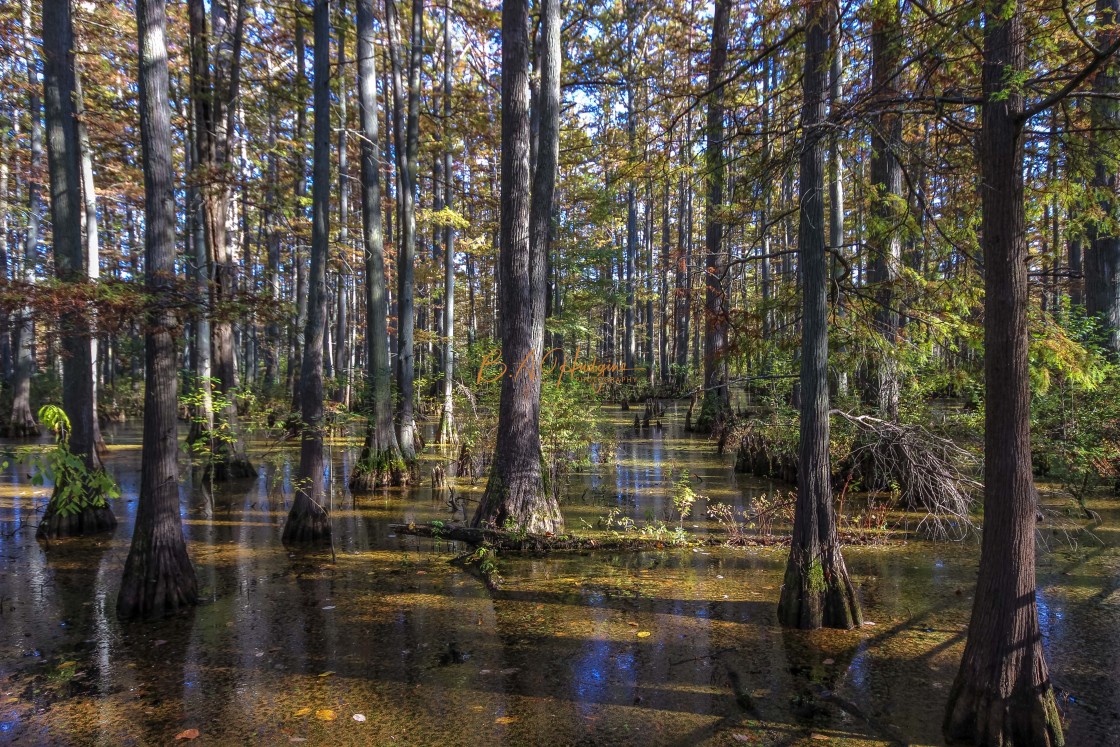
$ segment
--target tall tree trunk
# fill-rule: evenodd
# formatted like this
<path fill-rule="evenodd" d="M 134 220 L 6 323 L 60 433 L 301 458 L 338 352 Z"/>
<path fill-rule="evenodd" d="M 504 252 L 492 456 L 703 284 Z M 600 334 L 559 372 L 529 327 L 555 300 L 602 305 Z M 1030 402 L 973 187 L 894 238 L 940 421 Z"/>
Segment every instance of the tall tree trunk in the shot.
<path fill-rule="evenodd" d="M 186 609 L 197 602 L 197 579 L 187 551 L 180 516 L 177 430 L 177 370 L 173 333 L 176 323 L 173 310 L 158 304 L 149 310 L 145 324 L 146 372 L 140 492 L 136 523 L 117 602 L 117 614 L 121 619 L 158 618 Z M 175 279 L 175 207 L 168 79 L 165 0 L 136 0 L 139 41 L 140 122 L 145 186 L 145 281 L 148 292 L 156 299 L 172 293 Z"/>
<path fill-rule="evenodd" d="M 875 408 L 881 418 L 894 421 L 898 419 L 900 392 L 899 366 L 897 361 L 900 321 L 894 287 L 900 275 L 902 247 L 900 233 L 906 204 L 902 194 L 902 170 L 899 158 L 902 145 L 902 118 L 894 103 L 898 95 L 897 75 L 902 42 L 898 0 L 876 0 L 872 10 L 872 92 L 875 100 L 876 124 L 871 133 L 871 219 L 868 240 L 870 255 L 869 280 L 874 286 L 876 299 L 875 326 L 881 338 L 879 351 L 873 357 L 864 393 L 865 403 Z"/>
<path fill-rule="evenodd" d="M 442 383 L 443 400 L 438 431 L 438 440 L 443 443 L 459 443 L 454 417 L 453 386 L 454 362 L 454 307 L 455 265 L 454 228 L 450 225 L 443 227 L 444 241 L 444 312 L 442 333 L 444 337 Z M 443 157 L 444 165 L 443 170 L 445 183 L 444 204 L 449 211 L 453 207 L 454 179 L 450 125 L 452 113 L 452 57 L 450 16 L 452 0 L 445 0 L 443 35 L 444 52 L 443 63 Z"/>
<path fill-rule="evenodd" d="M 407 106 L 405 96 L 399 27 L 395 0 L 386 0 L 386 23 L 388 31 L 392 77 L 395 149 L 397 160 L 399 232 L 397 259 L 397 379 L 400 408 L 397 414 L 398 442 L 403 457 L 410 466 L 416 459 L 416 430 L 414 410 L 414 386 L 415 368 L 414 345 L 415 311 L 414 304 L 414 278 L 416 245 L 415 202 L 416 156 L 417 152 L 420 60 L 422 52 L 423 10 L 422 0 L 414 0 L 413 7 L 411 50 L 408 73 Z"/>
<path fill-rule="evenodd" d="M 302 368 L 302 359 L 305 342 L 304 334 L 308 312 L 307 268 L 300 241 L 297 237 L 293 244 L 292 260 L 295 270 L 296 321 L 291 327 L 288 369 L 288 381 L 292 397 L 290 409 L 291 417 L 288 425 L 290 429 L 298 429 L 298 417 L 302 410 L 302 389 L 299 378 Z M 305 65 L 305 32 L 302 3 L 296 9 L 295 49 L 296 55 L 296 84 L 298 99 L 296 106 L 295 151 L 295 191 L 300 212 L 305 210 L 304 205 L 307 195 L 307 188 L 305 148 L 306 118 L 305 90 L 307 85 Z"/>
<path fill-rule="evenodd" d="M 281 241 L 281 229 L 276 207 L 280 199 L 279 176 L 279 167 L 276 149 L 276 137 L 277 119 L 275 99 L 270 100 L 267 140 L 268 144 L 268 202 L 263 219 L 266 236 L 266 294 L 275 308 L 279 306 L 281 301 L 280 261 Z M 264 379 L 266 387 L 274 387 L 279 381 L 280 357 L 280 326 L 276 317 L 270 315 L 265 330 L 265 364 Z"/>
<path fill-rule="evenodd" d="M 15 161 L 13 144 L 17 141 L 19 116 L 10 108 L 4 114 L 6 119 L 10 119 L 10 129 L 6 120 L 0 133 L 0 279 L 7 280 L 15 277 L 16 263 L 11 251 L 13 244 L 10 239 L 9 231 L 12 208 L 9 190 L 10 160 Z M 0 310 L 0 378 L 7 384 L 12 381 L 14 370 L 11 343 L 11 317 L 8 310 Z M 9 277 L 9 265 L 13 273 Z"/>
<path fill-rule="evenodd" d="M 233 324 L 228 307 L 235 299 L 236 273 L 230 226 L 232 151 L 230 141 L 237 115 L 233 104 L 237 99 L 240 74 L 240 56 L 246 10 L 245 0 L 236 0 L 236 15 L 230 28 L 220 3 L 211 3 L 212 20 L 208 20 L 203 0 L 189 0 L 191 90 L 194 108 L 199 160 L 196 165 L 200 173 L 200 193 L 209 272 L 210 312 L 216 316 L 210 323 L 214 380 L 222 401 L 221 415 L 222 427 L 205 435 L 210 441 L 205 474 L 217 481 L 257 477 L 256 470 L 247 458 L 237 423 L 236 391 L 237 379 Z"/>
<path fill-rule="evenodd" d="M 1070 276 L 1069 292 L 1070 296 L 1070 302 L 1072 306 L 1084 306 L 1083 245 L 1083 237 L 1076 233 L 1068 237 L 1068 257 Z M 1072 227 L 1074 222 L 1072 208 L 1068 217 L 1067 224 Z"/>
<path fill-rule="evenodd" d="M 53 249 L 57 281 L 73 287 L 88 282 L 88 271 L 81 236 L 81 187 L 77 124 L 74 101 L 76 87 L 73 63 L 73 31 L 69 0 L 44 0 L 42 7 L 44 68 L 44 90 Z M 89 315 L 81 305 L 71 305 L 60 312 L 59 323 L 63 363 L 63 408 L 69 420 L 69 432 L 64 438 L 71 453 L 80 458 L 89 474 L 102 468 L 94 437 L 94 394 Z M 69 475 L 60 471 L 55 476 L 54 491 L 36 533 L 41 540 L 111 530 L 117 524 L 103 492 L 84 474 Z"/>
<path fill-rule="evenodd" d="M 337 276 L 335 329 L 334 334 L 334 375 L 337 380 L 337 387 L 334 393 L 334 401 L 345 404 L 348 400 L 350 371 L 348 364 L 348 329 L 349 321 L 348 298 L 348 275 L 347 271 L 349 251 L 349 189 L 350 181 L 347 145 L 348 139 L 348 124 L 347 101 L 349 94 L 346 88 L 346 23 L 339 24 L 337 52 L 339 79 L 339 91 L 338 102 L 341 124 L 338 137 L 339 187 L 339 244 L 345 254 Z M 341 0 L 339 12 L 343 19 L 346 15 L 346 0 Z"/>
<path fill-rule="evenodd" d="M 770 225 L 773 187 L 771 179 L 765 179 L 763 185 L 763 197 L 759 220 L 761 231 L 760 249 L 761 253 L 760 276 L 762 311 L 762 339 L 764 346 L 762 365 L 763 373 L 768 374 L 770 370 L 770 347 L 768 343 L 772 334 L 773 312 L 771 305 L 771 280 L 770 276 L 771 262 L 770 254 L 772 249 Z M 768 56 L 763 63 L 762 141 L 762 156 L 764 164 L 769 165 L 773 163 L 773 142 L 770 123 L 772 102 L 771 97 L 771 67 L 774 63 Z"/>
<path fill-rule="evenodd" d="M 282 536 L 285 545 L 316 544 L 329 541 L 331 536 L 330 516 L 323 502 L 324 447 L 323 344 L 327 316 L 326 267 L 328 262 L 330 179 L 330 0 L 315 0 L 313 21 L 314 29 L 314 120 L 311 264 L 309 276 L 308 314 L 300 379 L 302 412 L 300 463 L 297 475 L 296 492 Z"/>
<path fill-rule="evenodd" d="M 828 53 L 828 0 L 810 0 L 807 6 L 805 56 L 803 76 L 802 145 L 800 158 L 798 251 L 803 290 L 800 431 L 797 490 L 792 542 L 778 608 L 779 621 L 783 626 L 812 629 L 823 626 L 849 629 L 861 623 L 860 607 L 841 554 L 831 487 L 828 363 L 828 269 L 824 231 L 824 193 L 825 104 L 828 87 L 825 65 Z"/>
<path fill-rule="evenodd" d="M 374 36 L 374 0 L 357 0 L 357 37 L 359 112 L 363 137 L 361 141 L 361 166 L 363 237 L 365 264 L 366 338 L 366 381 L 365 402 L 368 425 L 361 457 L 351 474 L 350 484 L 351 490 L 368 490 L 386 484 L 399 485 L 408 477 L 408 470 L 400 453 L 393 424 L 391 384 L 392 372 L 389 354 L 386 308 L 384 248 L 382 232 L 379 138 L 376 93 L 376 44 Z"/>
<path fill-rule="evenodd" d="M 74 66 L 74 102 L 82 193 L 82 215 L 84 227 L 84 261 L 86 265 L 88 278 L 94 282 L 100 277 L 99 225 L 91 146 L 86 121 L 80 69 L 75 59 Z M 107 453 L 107 447 L 102 436 L 99 422 L 98 399 L 98 339 L 95 329 L 96 325 L 91 323 L 90 349 L 93 413 L 93 443 L 99 454 Z"/>
<path fill-rule="evenodd" d="M 644 314 L 645 325 L 644 338 L 645 347 L 644 352 L 645 361 L 647 368 L 647 383 L 652 387 L 654 383 L 656 361 L 654 352 L 655 348 L 655 328 L 653 314 L 653 287 L 652 282 L 655 266 L 654 257 L 653 198 L 653 182 L 651 178 L 647 183 L 645 211 L 645 231 L 644 235 L 645 251 L 644 284 L 645 295 Z"/>
<path fill-rule="evenodd" d="M 1085 289 L 1086 311 L 1098 320 L 1101 326 L 1104 344 L 1114 359 L 1120 359 L 1120 234 L 1115 225 L 1120 216 L 1120 198 L 1116 195 L 1120 184 L 1120 104 L 1116 97 L 1120 92 L 1120 62 L 1114 54 L 1096 73 L 1093 89 L 1096 95 L 1091 102 L 1090 117 L 1092 129 L 1091 152 L 1094 168 L 1092 184 L 1093 194 L 1105 219 L 1089 222 L 1088 242 L 1085 258 Z M 1111 45 L 1119 32 L 1115 24 L 1120 20 L 1120 0 L 1096 0 L 1097 47 L 1103 49 Z"/>
<path fill-rule="evenodd" d="M 529 0 L 506 0 L 502 7 L 502 66 L 500 230 L 500 251 L 502 356 L 506 371 L 502 377 L 498 427 L 494 458 L 488 483 L 472 522 L 474 526 L 516 527 L 532 533 L 561 532 L 564 521 L 554 496 L 546 489 L 542 481 L 539 425 L 544 299 L 544 255 L 555 177 L 555 156 L 558 145 L 544 140 L 546 130 L 558 131 L 560 45 L 557 0 L 544 0 L 541 17 L 555 19 L 556 28 L 543 28 L 542 70 L 556 70 L 556 79 L 542 80 L 540 149 L 531 206 L 530 192 L 529 33 Z"/>
<path fill-rule="evenodd" d="M 658 278 L 659 294 L 659 378 L 663 384 L 669 381 L 670 364 L 669 359 L 669 350 L 670 346 L 669 335 L 668 279 L 671 262 L 670 256 L 672 251 L 670 220 L 670 180 L 667 176 L 662 184 L 661 245 Z"/>
<path fill-rule="evenodd" d="M 729 300 L 726 289 L 728 258 L 723 249 L 723 223 L 721 215 L 726 169 L 724 154 L 724 78 L 727 54 L 730 0 L 716 0 L 713 22 L 712 43 L 708 81 L 710 92 L 708 103 L 705 156 L 707 177 L 705 253 L 704 395 L 702 409 L 695 425 L 698 431 L 714 431 L 723 427 L 730 412 L 730 399 L 727 378 L 727 363 L 725 359 L 728 329 Z"/>
<path fill-rule="evenodd" d="M 1041 643 L 1036 600 L 1035 541 L 1035 491 L 1031 469 L 1028 346 L 1028 288 L 1024 201 L 1022 122 L 1024 102 L 1020 88 L 1012 83 L 1026 70 L 1024 27 L 1018 0 L 997 0 L 984 6 L 983 98 L 978 153 L 981 171 L 981 227 L 985 285 L 984 334 L 985 405 L 984 518 L 981 558 L 974 603 L 961 665 L 951 690 L 944 725 L 947 741 L 978 745 L 1059 746 L 1064 740 Z"/>
<path fill-rule="evenodd" d="M 213 432 L 214 422 L 212 395 L 212 362 L 210 308 L 210 288 L 206 241 L 203 232 L 203 213 L 201 193 L 194 181 L 189 179 L 187 189 L 187 207 L 190 230 L 189 264 L 195 286 L 197 308 L 193 317 L 192 364 L 196 402 L 187 441 L 192 444 Z M 187 162 L 190 168 L 195 168 L 199 162 L 198 137 L 193 137 L 187 148 Z"/>
<path fill-rule="evenodd" d="M 624 277 L 626 296 L 624 315 L 624 333 L 623 346 L 624 364 L 627 378 L 635 376 L 636 356 L 636 334 L 635 330 L 636 298 L 635 288 L 637 271 L 636 267 L 637 253 L 637 216 L 634 177 L 627 175 L 626 205 L 627 209 L 625 254 L 625 273 Z M 627 118 L 628 162 L 631 168 L 635 168 L 637 160 L 635 151 L 636 129 L 633 88 L 630 78 L 634 74 L 631 66 L 627 80 Z M 629 31 L 630 53 L 626 56 L 632 58 L 632 30 Z"/>
<path fill-rule="evenodd" d="M 42 136 L 40 82 L 35 68 L 31 24 L 31 0 L 23 0 L 21 13 L 24 53 L 28 76 L 28 108 L 30 123 L 30 158 L 27 185 L 27 212 L 24 241 L 24 281 L 29 284 L 35 284 L 41 210 Z M 8 435 L 15 437 L 37 437 L 40 432 L 30 406 L 30 384 L 35 365 L 33 353 L 34 339 L 33 313 L 30 306 L 24 306 L 20 313 L 11 416 Z"/>
<path fill-rule="evenodd" d="M 845 268 L 841 259 L 843 255 L 845 224 L 844 163 L 840 133 L 840 126 L 837 122 L 831 129 L 829 141 L 829 237 L 828 242 L 830 267 L 829 298 L 835 313 L 839 316 L 844 315 L 844 299 L 840 291 Z M 837 118 L 843 102 L 844 64 L 842 41 L 842 19 L 838 14 L 842 12 L 838 2 L 833 6 L 832 47 L 830 58 L 830 74 L 829 109 L 830 115 Z M 848 370 L 842 365 L 833 368 L 832 373 L 837 396 L 844 397 L 848 392 Z"/>
<path fill-rule="evenodd" d="M 688 355 L 691 289 L 688 244 L 691 229 L 688 223 L 690 216 L 687 196 L 686 177 L 682 172 L 679 180 L 677 208 L 679 228 L 674 273 L 674 326 L 675 330 L 674 347 L 674 363 L 677 368 L 676 383 L 678 387 L 683 387 L 688 361 Z M 682 165 L 687 162 L 684 146 L 681 150 Z"/>

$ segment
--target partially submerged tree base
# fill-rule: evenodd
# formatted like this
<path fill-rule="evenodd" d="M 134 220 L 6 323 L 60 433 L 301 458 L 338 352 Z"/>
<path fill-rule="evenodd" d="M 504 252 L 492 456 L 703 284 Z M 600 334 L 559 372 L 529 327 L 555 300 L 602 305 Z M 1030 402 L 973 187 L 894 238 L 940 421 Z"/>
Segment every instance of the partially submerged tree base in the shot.
<path fill-rule="evenodd" d="M 52 540 L 111 531 L 117 526 L 117 521 L 112 511 L 107 504 L 100 506 L 88 506 L 73 512 L 64 513 L 56 509 L 54 499 L 48 505 L 45 513 L 37 528 L 36 535 L 37 540 Z"/>
<path fill-rule="evenodd" d="M 349 482 L 349 489 L 353 492 L 369 492 L 382 487 L 407 485 L 411 480 L 411 473 L 400 453 L 394 450 L 385 450 L 372 455 L 367 447 L 352 471 Z"/>
<path fill-rule="evenodd" d="M 329 544 L 331 540 L 331 526 L 329 516 L 323 508 L 305 498 L 298 498 L 283 529 L 282 541 L 285 546 L 319 546 Z M 300 506 L 300 502 L 306 505 Z"/>
<path fill-rule="evenodd" d="M 1048 680 L 1038 687 L 1028 683 L 1035 676 L 1031 670 L 1039 666 L 1042 656 L 1035 643 L 1037 661 L 1033 664 L 1028 661 L 1020 663 L 1024 675 L 1019 679 L 1027 681 L 1016 685 L 1008 697 L 1001 696 L 1000 675 L 1006 675 L 1000 668 L 966 672 L 962 666 L 950 693 L 949 703 L 943 728 L 947 743 L 957 745 L 1002 745 L 1032 747 L 1060 747 L 1065 744 L 1060 718 L 1053 691 Z M 990 681 L 993 674 L 998 678 L 994 681 Z"/>
<path fill-rule="evenodd" d="M 32 419 L 9 422 L 0 432 L 0 436 L 7 438 L 34 438 L 39 437 L 42 433 L 40 426 Z"/>
<path fill-rule="evenodd" d="M 248 459 L 240 456 L 227 457 L 216 454 L 213 460 L 207 463 L 203 473 L 203 479 L 218 482 L 224 482 L 257 479 L 258 471 Z"/>
<path fill-rule="evenodd" d="M 785 627 L 812 629 L 823 627 L 849 629 L 862 625 L 862 614 L 856 595 L 838 546 L 822 548 L 818 557 L 805 548 L 793 547 L 786 570 L 778 608 L 779 622 Z"/>
<path fill-rule="evenodd" d="M 523 480 L 521 485 L 515 487 L 504 485 L 493 469 L 472 523 L 474 526 L 494 529 L 513 528 L 525 533 L 545 535 L 556 534 L 563 530 L 564 522 L 557 501 L 544 486 L 540 479 Z"/>
<path fill-rule="evenodd" d="M 197 578 L 179 526 L 170 524 L 150 532 L 136 532 L 126 564 L 117 606 L 118 617 L 123 620 L 154 620 L 187 611 L 196 604 L 198 599 Z"/>
<path fill-rule="evenodd" d="M 455 446 L 459 444 L 459 439 L 453 413 L 446 407 L 442 410 L 437 432 L 436 442 L 442 444 Z"/>
<path fill-rule="evenodd" d="M 728 426 L 732 413 L 729 403 L 722 399 L 717 391 L 709 390 L 704 394 L 700 412 L 693 424 L 692 430 L 699 433 L 719 433 Z"/>

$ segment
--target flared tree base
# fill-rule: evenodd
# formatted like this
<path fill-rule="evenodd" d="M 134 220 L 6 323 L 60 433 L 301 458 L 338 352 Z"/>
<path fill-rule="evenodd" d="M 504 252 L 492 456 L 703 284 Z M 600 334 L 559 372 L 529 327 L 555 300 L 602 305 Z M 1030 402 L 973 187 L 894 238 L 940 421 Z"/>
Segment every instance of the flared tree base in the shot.
<path fill-rule="evenodd" d="M 446 407 L 442 410 L 440 421 L 436 432 L 437 436 L 436 441 L 441 444 L 454 446 L 459 444 L 459 439 L 453 413 Z"/>
<path fill-rule="evenodd" d="M 862 624 L 862 614 L 856 594 L 838 548 L 823 550 L 819 556 L 814 557 L 804 548 L 793 547 L 788 561 L 778 608 L 778 616 L 781 626 L 809 630 L 824 627 L 840 629 L 851 629 Z"/>
<path fill-rule="evenodd" d="M 42 432 L 40 426 L 33 420 L 14 420 L 0 429 L 0 436 L 7 438 L 36 438 L 40 436 Z"/>
<path fill-rule="evenodd" d="M 242 480 L 255 480 L 258 476 L 258 471 L 248 459 L 236 456 L 230 457 L 224 457 L 216 455 L 213 461 L 208 463 L 203 472 L 203 479 L 218 482 L 226 482 Z"/>
<path fill-rule="evenodd" d="M 701 405 L 701 409 L 692 427 L 693 431 L 700 433 L 715 433 L 727 425 L 732 413 L 729 403 L 722 399 L 716 391 L 708 391 L 704 395 Z"/>
<path fill-rule="evenodd" d="M 477 527 L 519 531 L 543 535 L 558 535 L 564 532 L 564 521 L 556 501 L 545 489 L 539 478 L 524 480 L 519 483 L 504 484 L 496 475 L 492 473 L 472 522 L 472 526 Z"/>
<path fill-rule="evenodd" d="M 99 507 L 88 507 L 72 513 L 62 513 L 56 509 L 53 498 L 36 530 L 36 539 L 41 540 L 52 540 L 111 531 L 118 525 L 112 510 L 107 505 Z"/>
<path fill-rule="evenodd" d="M 1010 747 L 1060 747 L 1065 744 L 1060 718 L 1052 688 L 1047 684 L 1040 687 L 1018 686 L 1009 697 L 1000 697 L 998 683 L 981 683 L 978 675 L 961 670 L 950 693 L 949 703 L 944 724 L 944 734 L 949 744 L 982 746 L 995 745 Z"/>
<path fill-rule="evenodd" d="M 138 528 L 126 563 L 117 605 L 117 616 L 123 620 L 154 620 L 185 612 L 197 604 L 198 597 L 197 578 L 180 529 L 176 526 L 169 526 L 166 530 L 148 533 Z"/>
<path fill-rule="evenodd" d="M 328 513 L 320 507 L 301 495 L 294 503 L 284 527 L 282 541 L 285 546 L 294 547 L 318 546 L 327 545 L 331 542 L 331 526 Z"/>
<path fill-rule="evenodd" d="M 411 474 L 401 455 L 397 451 L 387 450 L 374 455 L 364 453 L 350 474 L 349 489 L 353 492 L 370 492 L 386 486 L 401 486 L 410 483 Z"/>

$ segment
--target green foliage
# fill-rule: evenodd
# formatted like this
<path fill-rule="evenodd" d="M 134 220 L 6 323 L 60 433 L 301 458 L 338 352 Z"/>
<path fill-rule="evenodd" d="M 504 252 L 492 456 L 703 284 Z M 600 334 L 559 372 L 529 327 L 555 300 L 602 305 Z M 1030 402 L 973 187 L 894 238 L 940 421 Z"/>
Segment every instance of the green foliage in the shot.
<path fill-rule="evenodd" d="M 674 506 L 680 518 L 680 526 L 683 527 L 684 519 L 691 514 L 692 508 L 699 496 L 693 489 L 691 483 L 691 477 L 687 469 L 681 471 L 681 473 L 674 484 L 672 498 Z"/>
<path fill-rule="evenodd" d="M 664 521 L 658 520 L 639 525 L 632 518 L 622 515 L 622 509 L 618 507 L 612 507 L 600 521 L 616 540 L 622 540 L 629 534 L 635 534 L 653 539 L 666 545 L 677 546 L 686 546 L 691 544 L 690 535 L 680 526 L 675 528 L 667 526 Z"/>
<path fill-rule="evenodd" d="M 110 475 L 102 469 L 89 469 L 85 457 L 73 453 L 69 447 L 71 424 L 67 414 L 58 405 L 48 404 L 41 407 L 38 413 L 39 421 L 57 436 L 55 446 L 43 450 L 37 447 L 18 450 L 16 462 L 31 469 L 31 480 L 33 485 L 42 486 L 48 482 L 53 483 L 55 490 L 51 499 L 55 511 L 62 516 L 70 516 L 92 508 L 104 508 L 108 499 L 120 498 L 120 488 Z"/>
<path fill-rule="evenodd" d="M 1032 346 L 1032 358 L 1035 349 L 1041 347 L 1049 367 L 1046 386 L 1034 388 L 1032 401 L 1032 455 L 1036 473 L 1059 478 L 1079 502 L 1103 479 L 1120 477 L 1120 384 L 1117 366 L 1109 361 L 1098 343 L 1101 335 L 1098 322 L 1077 309 L 1071 309 L 1057 318 L 1053 325 L 1057 330 L 1051 339 L 1061 341 Z"/>

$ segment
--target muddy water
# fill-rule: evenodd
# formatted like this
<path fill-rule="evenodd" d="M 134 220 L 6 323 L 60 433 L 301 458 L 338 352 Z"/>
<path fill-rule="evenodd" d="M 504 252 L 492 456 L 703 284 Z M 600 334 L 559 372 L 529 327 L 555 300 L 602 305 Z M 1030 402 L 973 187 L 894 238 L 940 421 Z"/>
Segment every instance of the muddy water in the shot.
<path fill-rule="evenodd" d="M 138 428 L 125 425 L 111 433 L 108 465 L 125 492 L 113 507 L 122 524 L 112 536 L 39 546 L 33 529 L 49 491 L 30 484 L 25 468 L 11 467 L 0 481 L 0 744 L 166 744 L 190 728 L 211 744 L 768 744 L 941 744 L 940 719 L 963 644 L 978 556 L 976 543 L 847 548 L 846 555 L 870 624 L 857 631 L 790 632 L 776 626 L 775 609 L 786 552 L 779 548 L 685 548 L 643 553 L 570 555 L 503 561 L 504 588 L 495 595 L 448 562 L 458 548 L 392 535 L 389 522 L 454 518 L 463 512 L 427 486 L 352 497 L 345 488 L 356 442 L 339 437 L 332 441 L 330 462 L 336 554 L 290 555 L 279 543 L 293 465 L 288 451 L 259 440 L 255 457 L 263 472 L 256 482 L 210 492 L 187 478 L 182 488 L 182 515 L 204 597 L 192 615 L 156 624 L 121 626 L 112 612 L 135 515 L 139 467 Z M 1105 522 L 1073 549 L 1054 540 L 1039 557 L 1039 603 L 1046 646 L 1072 745 L 1120 744 L 1120 515 L 1110 502 L 1094 503 Z M 681 412 L 671 412 L 661 432 L 633 434 L 630 413 L 605 413 L 617 429 L 616 467 L 572 481 L 565 513 L 570 529 L 593 526 L 614 506 L 637 522 L 678 520 L 671 506 L 669 469 L 688 467 L 698 491 L 711 500 L 742 506 L 770 485 L 732 474 L 730 459 L 714 457 L 712 444 L 680 432 Z M 711 531 L 701 500 L 683 524 L 694 531 Z M 458 485 L 460 497 L 482 488 Z"/>

